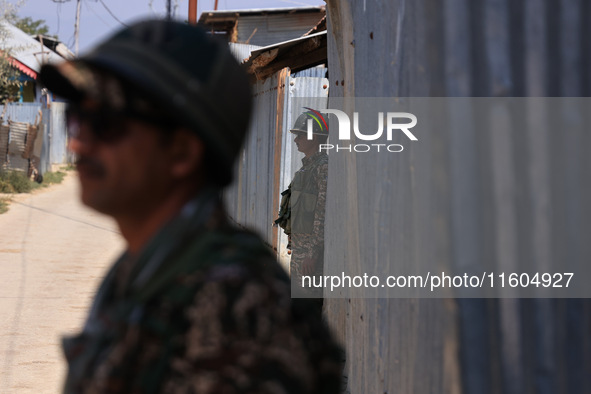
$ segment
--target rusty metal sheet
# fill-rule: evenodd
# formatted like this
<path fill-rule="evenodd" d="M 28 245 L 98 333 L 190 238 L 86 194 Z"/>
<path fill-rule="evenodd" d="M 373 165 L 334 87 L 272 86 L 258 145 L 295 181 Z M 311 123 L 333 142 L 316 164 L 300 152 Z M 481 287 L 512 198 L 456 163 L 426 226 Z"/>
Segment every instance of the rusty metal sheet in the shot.
<path fill-rule="evenodd" d="M 28 130 L 28 123 L 16 122 L 9 121 L 9 130 L 10 128 L 9 136 L 8 153 L 7 168 L 11 170 L 26 172 L 28 172 L 29 166 L 29 160 L 22 157 L 25 150 L 26 138 Z"/>
<path fill-rule="evenodd" d="M 6 168 L 9 170 L 17 171 L 27 173 L 29 168 L 29 161 L 28 159 L 24 159 L 18 155 L 9 154 L 7 163 Z"/>
<path fill-rule="evenodd" d="M 10 130 L 9 139 L 8 153 L 14 155 L 20 155 L 24 152 L 25 148 L 25 143 L 28 130 L 28 123 L 14 122 L 9 122 L 9 126 Z"/>
<path fill-rule="evenodd" d="M 4 124 L 0 125 L 0 165 L 6 162 L 8 149 L 9 133 L 9 128 L 7 124 Z"/>

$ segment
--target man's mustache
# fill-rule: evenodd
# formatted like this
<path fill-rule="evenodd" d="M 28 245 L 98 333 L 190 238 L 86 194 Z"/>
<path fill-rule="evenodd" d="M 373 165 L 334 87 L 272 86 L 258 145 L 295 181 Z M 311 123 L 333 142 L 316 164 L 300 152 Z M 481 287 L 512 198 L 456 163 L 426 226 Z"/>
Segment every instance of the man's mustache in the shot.
<path fill-rule="evenodd" d="M 76 165 L 78 169 L 82 168 L 86 172 L 88 172 L 93 175 L 101 176 L 106 173 L 106 169 L 103 163 L 98 159 L 82 155 L 76 159 Z"/>

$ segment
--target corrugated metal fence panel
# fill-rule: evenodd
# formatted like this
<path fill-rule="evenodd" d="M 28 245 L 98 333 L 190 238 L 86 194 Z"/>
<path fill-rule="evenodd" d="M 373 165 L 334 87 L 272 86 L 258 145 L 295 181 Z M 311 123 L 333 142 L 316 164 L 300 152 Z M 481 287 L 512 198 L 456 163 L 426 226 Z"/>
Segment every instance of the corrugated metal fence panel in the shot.
<path fill-rule="evenodd" d="M 254 87 L 254 109 L 249 132 L 242 153 L 239 157 L 234 182 L 225 192 L 225 196 L 230 216 L 239 224 L 256 230 L 270 245 L 274 245 L 272 224 L 276 213 L 273 204 L 273 198 L 276 194 L 278 187 L 275 179 L 274 156 L 276 141 L 277 105 L 279 89 L 285 89 L 286 79 L 279 80 L 279 73 L 263 82 L 258 81 Z"/>
<path fill-rule="evenodd" d="M 9 130 L 8 161 L 7 168 L 11 170 L 19 171 L 27 173 L 29 166 L 29 160 L 22 157 L 22 155 L 25 150 L 25 145 L 28 129 L 28 123 L 9 121 Z"/>
<path fill-rule="evenodd" d="M 423 259 L 448 262 L 450 252 L 443 234 L 438 243 L 425 244 L 420 241 L 430 230 L 431 223 L 426 218 L 445 222 L 444 214 L 450 201 L 446 198 L 445 179 L 434 179 L 436 174 L 445 173 L 444 168 L 431 168 L 444 153 L 441 145 L 446 137 L 442 135 L 440 140 L 431 142 L 432 150 L 423 149 L 416 154 L 392 155 L 335 154 L 330 155 L 325 228 L 325 265 L 339 266 L 343 261 L 349 272 L 357 272 L 359 266 L 377 268 L 389 264 L 412 264 Z M 350 393 L 458 393 L 459 380 L 454 302 L 436 299 L 326 299 L 328 321 L 346 346 L 347 356 L 345 372 Z M 421 70 L 425 68 L 423 54 L 415 52 L 416 42 L 424 42 L 424 34 L 419 31 L 427 24 L 415 14 L 423 1 L 369 2 L 327 1 L 328 21 L 328 61 L 331 97 L 399 97 L 408 84 L 424 86 L 426 75 L 412 75 L 410 70 Z M 430 92 L 416 88 L 416 95 L 428 96 Z"/>
<path fill-rule="evenodd" d="M 50 164 L 64 164 L 68 162 L 67 143 L 67 132 L 65 114 L 67 103 L 55 102 L 51 104 L 50 131 L 50 145 L 49 160 Z"/>
<path fill-rule="evenodd" d="M 496 266 L 526 261 L 591 261 L 591 249 L 585 238 L 591 233 L 589 175 L 591 157 L 582 150 L 591 143 L 589 134 L 564 137 L 541 123 L 535 135 L 443 132 L 431 142 L 427 153 L 393 157 L 381 163 L 367 163 L 361 155 L 335 155 L 330 159 L 326 227 L 326 263 L 341 259 L 352 265 L 369 256 L 360 252 L 370 250 L 376 260 L 413 263 L 428 255 L 449 266 L 469 266 L 475 262 Z M 591 3 L 581 0 L 426 0 L 382 2 L 328 1 L 328 53 L 332 96 L 354 97 L 437 96 L 585 96 L 591 95 L 591 49 L 589 20 Z M 412 392 L 417 393 L 591 393 L 591 303 L 587 300 L 510 299 L 412 300 L 328 300 L 329 319 L 344 341 L 348 351 L 348 372 L 350 393 Z M 374 216 L 359 212 L 379 212 L 387 224 L 376 239 Z M 434 244 L 421 244 L 432 227 L 441 231 Z M 394 197 L 386 204 L 367 196 L 368 192 Z M 512 147 L 503 161 L 494 148 L 500 146 Z"/>
<path fill-rule="evenodd" d="M 25 148 L 25 142 L 27 135 L 28 127 L 28 123 L 16 122 L 9 122 L 10 136 L 9 146 L 8 150 L 9 154 L 20 154 L 24 152 Z"/>
<path fill-rule="evenodd" d="M 327 68 L 323 65 L 322 65 L 310 68 L 299 71 L 292 74 L 292 77 L 296 78 L 303 77 L 308 77 L 325 78 L 327 75 Z"/>
<path fill-rule="evenodd" d="M 42 123 L 40 126 L 39 134 L 37 138 L 41 138 L 43 139 L 40 158 L 40 166 L 39 170 L 42 174 L 46 172 L 51 170 L 50 155 L 50 118 L 51 110 L 47 108 L 42 109 L 43 115 Z"/>
<path fill-rule="evenodd" d="M 19 122 L 24 122 L 33 124 L 39 116 L 39 111 L 42 107 L 41 104 L 35 103 L 12 103 L 6 105 L 6 112 L 5 119 L 14 121 Z"/>

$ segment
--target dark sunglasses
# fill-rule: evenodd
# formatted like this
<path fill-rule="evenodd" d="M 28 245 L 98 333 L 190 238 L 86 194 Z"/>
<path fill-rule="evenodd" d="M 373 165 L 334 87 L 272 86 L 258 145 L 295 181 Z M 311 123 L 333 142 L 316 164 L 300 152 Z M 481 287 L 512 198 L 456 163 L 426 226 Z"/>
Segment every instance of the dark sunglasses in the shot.
<path fill-rule="evenodd" d="M 158 127 L 164 130 L 172 130 L 176 127 L 176 123 L 167 118 L 160 116 L 151 116 L 147 114 L 140 114 L 127 110 L 119 111 L 104 107 L 96 109 L 85 109 L 76 104 L 69 104 L 66 110 L 66 116 L 68 135 L 69 138 L 79 139 L 80 133 L 80 127 L 83 122 L 89 126 L 89 130 L 96 139 L 102 142 L 109 143 L 114 143 L 125 137 L 128 133 L 129 129 L 126 124 L 126 120 L 131 119 L 140 120 Z"/>

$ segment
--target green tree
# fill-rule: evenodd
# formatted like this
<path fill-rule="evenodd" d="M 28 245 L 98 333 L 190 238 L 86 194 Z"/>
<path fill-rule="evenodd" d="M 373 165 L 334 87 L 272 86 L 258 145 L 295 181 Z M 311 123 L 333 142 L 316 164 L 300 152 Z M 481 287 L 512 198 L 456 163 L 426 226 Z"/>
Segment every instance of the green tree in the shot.
<path fill-rule="evenodd" d="M 33 20 L 32 18 L 28 17 L 19 18 L 18 16 L 15 16 L 13 24 L 20 29 L 30 35 L 41 35 L 48 36 L 49 28 L 47 25 L 45 20 Z"/>
<path fill-rule="evenodd" d="M 4 54 L 0 58 L 0 104 L 3 104 L 8 101 L 18 101 L 20 97 L 20 89 L 21 83 L 19 79 L 20 74 L 15 68 L 11 66 Z"/>

